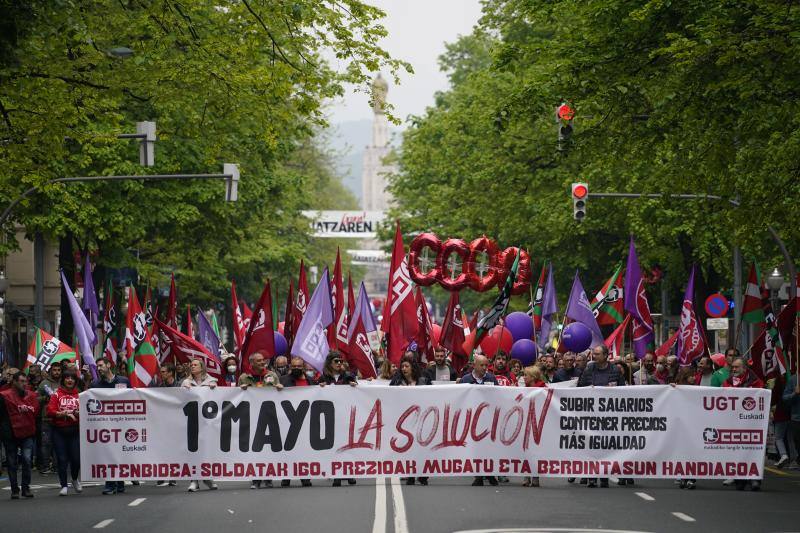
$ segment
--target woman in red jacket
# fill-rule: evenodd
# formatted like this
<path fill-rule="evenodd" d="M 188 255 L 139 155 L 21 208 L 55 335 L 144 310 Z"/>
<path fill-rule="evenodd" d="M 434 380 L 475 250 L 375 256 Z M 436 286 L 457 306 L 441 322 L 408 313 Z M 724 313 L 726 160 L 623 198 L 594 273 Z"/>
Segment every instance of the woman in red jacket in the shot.
<path fill-rule="evenodd" d="M 764 383 L 747 365 L 743 358 L 737 357 L 732 361 L 730 374 L 727 380 L 723 383 L 723 387 L 736 388 L 764 388 Z M 761 480 L 742 480 L 738 479 L 734 481 L 737 490 L 744 490 L 749 483 L 752 491 L 759 491 L 761 487 Z"/>
<path fill-rule="evenodd" d="M 66 496 L 68 492 L 67 477 L 67 466 L 69 465 L 74 490 L 79 494 L 82 490 L 81 484 L 78 478 L 80 470 L 79 439 L 78 417 L 79 411 L 79 403 L 76 373 L 68 371 L 62 375 L 59 388 L 51 396 L 47 408 L 47 413 L 50 418 L 53 429 L 53 441 L 57 459 L 58 472 L 61 488 L 59 496 Z"/>

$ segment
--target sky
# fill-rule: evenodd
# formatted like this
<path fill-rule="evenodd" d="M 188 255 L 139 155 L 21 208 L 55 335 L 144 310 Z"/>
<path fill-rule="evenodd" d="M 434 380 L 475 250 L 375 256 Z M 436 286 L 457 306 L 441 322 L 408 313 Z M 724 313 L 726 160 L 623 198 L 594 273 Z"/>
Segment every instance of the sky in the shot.
<path fill-rule="evenodd" d="M 382 75 L 389 83 L 388 101 L 394 105 L 394 115 L 404 121 L 410 115 L 421 114 L 425 108 L 433 104 L 434 92 L 448 88 L 448 81 L 445 74 L 439 71 L 437 57 L 446 50 L 443 44 L 455 41 L 458 36 L 471 33 L 481 14 L 480 0 L 366 0 L 371 4 L 380 8 L 388 15 L 381 21 L 388 31 L 388 35 L 381 44 L 394 57 L 409 62 L 414 70 L 414 74 L 401 73 L 401 85 L 395 85 L 386 72 Z M 367 94 L 353 92 L 353 88 L 348 88 L 345 98 L 329 103 L 329 119 L 333 123 L 373 118 Z"/>

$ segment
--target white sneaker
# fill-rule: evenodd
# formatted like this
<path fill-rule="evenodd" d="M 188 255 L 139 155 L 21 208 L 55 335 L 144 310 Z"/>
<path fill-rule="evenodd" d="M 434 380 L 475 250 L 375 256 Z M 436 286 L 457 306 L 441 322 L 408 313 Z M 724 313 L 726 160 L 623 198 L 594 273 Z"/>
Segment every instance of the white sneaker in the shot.
<path fill-rule="evenodd" d="M 212 481 L 214 480 L 203 480 L 203 482 L 207 487 L 210 490 L 217 490 L 218 488 L 217 484 Z"/>
<path fill-rule="evenodd" d="M 156 484 L 157 487 L 162 487 L 169 486 L 169 483 L 166 481 L 158 481 Z"/>
<path fill-rule="evenodd" d="M 188 492 L 196 492 L 199 488 L 199 486 L 197 482 L 195 481 L 191 481 L 189 486 L 188 488 Z"/>
<path fill-rule="evenodd" d="M 726 486 L 730 486 L 734 484 L 735 480 L 733 479 L 726 479 L 723 481 L 723 485 Z"/>
<path fill-rule="evenodd" d="M 62 487 L 59 493 L 59 496 L 67 496 L 68 494 L 68 487 Z"/>
<path fill-rule="evenodd" d="M 73 479 L 72 484 L 74 489 L 76 493 L 82 493 L 82 486 L 80 480 L 76 479 Z"/>
<path fill-rule="evenodd" d="M 777 468 L 781 468 L 789 462 L 789 456 L 787 455 L 782 455 L 779 460 L 779 461 L 776 462 L 774 466 Z"/>

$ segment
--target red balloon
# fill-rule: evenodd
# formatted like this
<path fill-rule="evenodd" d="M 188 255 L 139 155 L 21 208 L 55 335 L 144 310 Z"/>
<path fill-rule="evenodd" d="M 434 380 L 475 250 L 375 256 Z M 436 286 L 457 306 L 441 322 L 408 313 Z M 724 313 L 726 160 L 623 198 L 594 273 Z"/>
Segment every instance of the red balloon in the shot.
<path fill-rule="evenodd" d="M 441 326 L 435 323 L 431 325 L 432 332 L 431 330 L 432 342 L 433 346 L 435 347 L 439 346 L 439 344 L 441 333 Z"/>
<path fill-rule="evenodd" d="M 463 350 L 467 354 L 471 354 L 473 350 L 474 343 L 475 337 L 475 333 L 473 330 L 465 339 L 464 343 L 462 345 Z"/>
<path fill-rule="evenodd" d="M 513 346 L 513 337 L 511 333 L 507 328 L 500 326 L 496 326 L 484 337 L 480 343 L 481 350 L 487 357 L 494 357 L 498 350 L 501 350 L 508 354 Z"/>
<path fill-rule="evenodd" d="M 439 279 L 441 271 L 438 257 L 441 257 L 442 244 L 436 235 L 429 233 L 423 233 L 414 238 L 410 246 L 409 257 L 409 270 L 410 276 L 415 283 L 421 286 L 429 286 L 434 284 Z M 422 272 L 419 262 L 421 252 L 424 247 L 430 248 L 431 252 L 436 255 L 435 266 L 427 272 Z"/>
<path fill-rule="evenodd" d="M 496 243 L 484 235 L 472 241 L 469 245 L 469 258 L 467 263 L 465 263 L 464 270 L 467 274 L 469 287 L 478 292 L 485 292 L 497 284 L 499 275 L 496 268 L 493 267 L 493 263 L 498 252 L 498 247 Z M 486 271 L 481 277 L 476 270 L 476 262 L 478 254 L 483 252 L 487 254 L 488 262 Z"/>
<path fill-rule="evenodd" d="M 519 249 L 517 247 L 510 247 L 497 253 L 496 258 L 496 262 L 497 268 L 500 273 L 498 284 L 504 283 L 510 272 L 518 250 L 519 250 L 520 258 L 516 281 L 512 288 L 512 295 L 518 295 L 526 293 L 530 287 L 531 274 L 529 254 L 523 249 Z"/>
<path fill-rule="evenodd" d="M 467 243 L 463 240 L 450 238 L 443 243 L 441 251 L 437 257 L 437 268 L 439 271 L 439 280 L 440 284 L 444 289 L 452 292 L 459 291 L 466 286 L 468 277 L 464 267 L 468 263 L 469 257 L 469 251 Z M 449 277 L 444 264 L 453 253 L 457 254 L 460 258 L 462 262 L 462 270 L 460 274 L 454 278 Z"/>
<path fill-rule="evenodd" d="M 284 334 L 285 321 L 282 321 L 278 323 L 278 327 L 277 331 L 282 334 Z"/>

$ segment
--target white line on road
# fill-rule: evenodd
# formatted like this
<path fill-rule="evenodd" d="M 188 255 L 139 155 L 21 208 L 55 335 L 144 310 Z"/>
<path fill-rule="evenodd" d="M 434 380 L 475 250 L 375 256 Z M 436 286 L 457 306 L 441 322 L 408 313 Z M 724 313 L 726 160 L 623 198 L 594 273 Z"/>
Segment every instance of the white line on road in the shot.
<path fill-rule="evenodd" d="M 134 507 L 138 506 L 146 500 L 148 498 L 137 498 L 128 504 L 128 506 Z"/>
<path fill-rule="evenodd" d="M 113 519 L 107 519 L 98 523 L 93 526 L 94 529 L 101 529 L 106 527 L 111 524 L 115 520 Z"/>
<path fill-rule="evenodd" d="M 408 527 L 403 496 L 399 478 L 393 477 L 391 480 L 391 484 L 394 512 L 394 533 L 408 533 Z"/>
<path fill-rule="evenodd" d="M 681 512 L 672 512 L 673 515 L 681 520 L 685 521 L 686 522 L 695 522 L 696 520 L 692 517 L 688 515 Z"/>
<path fill-rule="evenodd" d="M 636 495 L 646 501 L 653 501 L 656 499 L 654 498 L 648 494 L 643 492 L 635 492 Z"/>
<path fill-rule="evenodd" d="M 372 533 L 386 533 L 386 491 L 385 478 L 379 477 L 375 481 L 376 486 L 375 507 L 375 515 L 373 524 Z"/>

